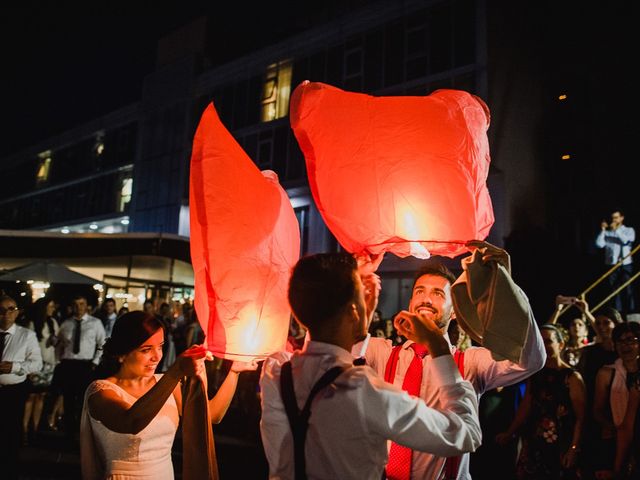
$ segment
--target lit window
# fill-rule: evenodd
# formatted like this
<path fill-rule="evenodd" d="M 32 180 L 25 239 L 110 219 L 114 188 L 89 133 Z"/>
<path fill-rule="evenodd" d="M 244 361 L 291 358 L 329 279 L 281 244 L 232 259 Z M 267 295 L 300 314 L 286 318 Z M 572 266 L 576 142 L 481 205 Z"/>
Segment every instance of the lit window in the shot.
<path fill-rule="evenodd" d="M 266 73 L 262 91 L 261 110 L 261 121 L 265 122 L 284 117 L 288 115 L 289 101 L 291 88 L 292 66 L 290 60 L 287 60 L 269 65 Z"/>
<path fill-rule="evenodd" d="M 568 160 L 572 157 L 568 154 L 564 154 L 566 155 L 562 155 L 561 158 L 563 160 Z"/>
<path fill-rule="evenodd" d="M 38 168 L 36 176 L 36 183 L 39 185 L 47 182 L 48 181 L 51 165 L 52 160 L 50 151 L 46 151 L 38 155 Z"/>
<path fill-rule="evenodd" d="M 126 208 L 131 200 L 132 194 L 132 185 L 133 181 L 132 178 L 126 178 L 122 180 L 120 192 L 119 207 L 118 211 L 123 212 Z"/>
<path fill-rule="evenodd" d="M 561 101 L 562 101 L 567 99 L 567 95 L 566 94 L 563 94 L 559 95 L 558 99 Z"/>

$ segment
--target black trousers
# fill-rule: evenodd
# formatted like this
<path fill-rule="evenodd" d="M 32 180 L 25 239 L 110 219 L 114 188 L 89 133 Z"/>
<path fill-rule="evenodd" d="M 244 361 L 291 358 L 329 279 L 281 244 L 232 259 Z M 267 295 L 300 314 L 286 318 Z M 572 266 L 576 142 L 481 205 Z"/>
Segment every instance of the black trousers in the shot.
<path fill-rule="evenodd" d="M 19 453 L 22 437 L 22 420 L 25 402 L 28 394 L 28 382 L 24 381 L 19 384 L 0 386 L 0 424 L 0 466 L 2 479 L 18 479 L 18 465 Z"/>
<path fill-rule="evenodd" d="M 65 432 L 68 438 L 73 438 L 75 434 L 79 432 L 80 420 L 84 396 L 87 387 L 94 379 L 94 364 L 89 360 L 62 360 L 58 367 L 57 375 L 62 392 L 64 401 L 64 420 Z"/>
<path fill-rule="evenodd" d="M 620 312 L 624 314 L 635 312 L 635 301 L 633 289 L 634 288 L 633 283 L 624 288 L 619 294 L 614 297 L 613 302 L 613 306 Z M 633 264 L 621 266 L 608 277 L 609 284 L 612 291 L 616 289 L 630 279 L 633 274 Z"/>

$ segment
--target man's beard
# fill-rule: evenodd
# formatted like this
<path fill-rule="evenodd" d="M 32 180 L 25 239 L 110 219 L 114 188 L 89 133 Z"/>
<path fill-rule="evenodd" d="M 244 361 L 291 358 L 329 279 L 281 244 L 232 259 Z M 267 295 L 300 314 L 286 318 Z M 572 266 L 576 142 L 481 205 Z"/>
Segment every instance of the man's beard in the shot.
<path fill-rule="evenodd" d="M 438 327 L 438 328 L 443 329 L 447 328 L 448 321 L 445 321 L 443 315 L 441 315 L 435 321 L 435 322 Z"/>
<path fill-rule="evenodd" d="M 433 322 L 439 327 L 437 328 L 443 329 L 447 328 L 448 320 L 446 320 L 442 312 L 435 308 L 431 306 L 423 304 L 420 304 L 413 309 L 413 313 L 417 314 L 419 309 L 424 307 L 430 309 L 434 316 Z"/>

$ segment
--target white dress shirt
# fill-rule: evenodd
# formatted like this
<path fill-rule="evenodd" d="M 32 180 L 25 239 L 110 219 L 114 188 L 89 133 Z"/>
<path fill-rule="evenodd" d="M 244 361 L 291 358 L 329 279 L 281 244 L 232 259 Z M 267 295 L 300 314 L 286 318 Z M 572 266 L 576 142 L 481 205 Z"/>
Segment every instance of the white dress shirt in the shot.
<path fill-rule="evenodd" d="M 387 439 L 416 449 L 430 451 L 444 457 L 475 450 L 481 442 L 481 432 L 477 412 L 477 398 L 470 383 L 463 381 L 451 357 L 443 356 L 432 361 L 432 383 L 438 391 L 441 407 L 440 411 L 427 407 L 424 402 L 385 382 L 368 365 L 349 368 L 330 385 L 318 394 L 312 404 L 306 443 L 306 468 L 308 479 L 336 479 L 379 480 L 387 461 Z M 293 439 L 280 392 L 280 366 L 291 358 L 294 387 L 298 406 L 303 406 L 315 382 L 328 370 L 337 365 L 352 367 L 353 356 L 336 345 L 311 341 L 306 344 L 304 351 L 276 353 L 265 361 L 260 381 L 262 400 L 261 434 L 268 463 L 270 479 L 294 479 L 294 458 Z"/>
<path fill-rule="evenodd" d="M 511 385 L 525 379 L 543 367 L 546 360 L 546 353 L 542 339 L 533 316 L 529 318 L 532 324 L 523 349 L 521 365 L 505 360 L 496 362 L 488 349 L 481 347 L 468 347 L 464 353 L 464 378 L 471 383 L 479 399 L 482 393 L 497 387 Z M 446 456 L 413 451 L 411 480 L 438 479 L 442 474 Z M 429 407 L 441 408 L 443 400 L 438 383 L 434 382 L 435 360 L 428 354 L 423 360 L 423 374 L 420 392 L 420 396 Z M 371 337 L 365 356 L 367 363 L 383 377 L 392 348 L 392 341 Z M 398 359 L 394 385 L 401 389 L 408 368 L 415 355 L 409 346 L 414 342 L 408 341 L 402 347 Z M 458 472 L 458 479 L 470 479 L 469 468 L 469 455 L 465 453 L 462 457 Z M 358 353 L 360 344 L 355 344 L 353 351 Z M 452 354 L 456 348 L 451 346 Z"/>
<path fill-rule="evenodd" d="M 105 331 L 101 320 L 86 314 L 82 318 L 81 327 L 80 346 L 79 353 L 73 353 L 73 346 L 76 319 L 73 317 L 66 319 L 62 324 L 58 332 L 58 346 L 61 360 L 91 360 L 95 365 L 99 364 L 102 353 L 101 349 L 105 340 Z"/>
<path fill-rule="evenodd" d="M 117 318 L 117 313 L 113 313 L 106 317 L 103 324 L 105 331 L 106 338 L 108 338 L 111 336 L 113 327 Z"/>
<path fill-rule="evenodd" d="M 35 332 L 23 327 L 14 324 L 5 332 L 9 333 L 5 337 L 4 349 L 1 361 L 5 361 L 12 362 L 12 368 L 10 373 L 6 374 L 0 374 L 0 385 L 11 385 L 18 384 L 26 380 L 26 375 L 40 371 L 42 367 L 42 358 L 40 349 Z M 0 329 L 0 333 L 5 331 Z"/>
<path fill-rule="evenodd" d="M 635 229 L 622 225 L 615 230 L 601 230 L 596 239 L 596 247 L 605 249 L 605 265 L 614 265 L 622 258 L 630 253 L 632 245 L 635 240 Z M 632 264 L 632 257 L 630 256 L 623 261 L 623 265 L 628 265 Z"/>

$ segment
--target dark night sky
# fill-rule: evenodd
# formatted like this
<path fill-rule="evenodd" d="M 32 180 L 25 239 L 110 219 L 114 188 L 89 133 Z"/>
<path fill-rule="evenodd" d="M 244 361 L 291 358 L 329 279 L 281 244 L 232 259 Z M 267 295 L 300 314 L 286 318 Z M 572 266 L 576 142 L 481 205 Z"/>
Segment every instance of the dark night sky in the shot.
<path fill-rule="evenodd" d="M 239 0 L 228 2 L 183 1 L 179 2 L 129 1 L 116 0 L 83 2 L 26 0 L 15 6 L 3 6 L 0 15 L 0 53 L 2 60 L 2 81 L 0 90 L 2 109 L 0 156 L 8 154 L 94 118 L 140 99 L 143 77 L 154 70 L 157 39 L 203 14 L 209 14 L 213 43 L 217 48 L 210 52 L 214 63 L 221 63 L 254 48 L 272 43 L 323 19 L 307 5 L 304 12 L 301 7 L 290 1 L 258 2 Z M 356 7 L 366 1 L 329 1 L 335 11 Z"/>
<path fill-rule="evenodd" d="M 83 2 L 73 6 L 69 3 L 49 2 L 25 2 L 16 7 L 3 7 L 0 32 L 3 64 L 2 85 L 2 138 L 0 154 L 5 154 L 118 108 L 139 99 L 143 76 L 152 71 L 157 40 L 161 35 L 197 14 L 197 8 L 180 9 L 178 14 L 163 6 L 154 7 L 152 13 L 139 6 L 133 9 L 117 2 Z"/>

